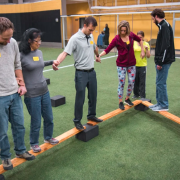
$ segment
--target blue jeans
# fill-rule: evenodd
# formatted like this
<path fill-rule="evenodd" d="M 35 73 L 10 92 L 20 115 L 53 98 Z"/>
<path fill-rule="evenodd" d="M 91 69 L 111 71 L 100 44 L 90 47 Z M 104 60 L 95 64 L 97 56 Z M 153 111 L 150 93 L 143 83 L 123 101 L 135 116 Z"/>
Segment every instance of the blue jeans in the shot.
<path fill-rule="evenodd" d="M 172 64 L 163 64 L 162 67 L 162 69 L 160 70 L 157 69 L 157 65 L 155 66 L 156 68 L 156 96 L 157 104 L 161 106 L 163 108 L 168 108 L 169 104 L 168 103 L 167 86 L 166 83 L 168 75 L 168 71 L 171 65 Z"/>
<path fill-rule="evenodd" d="M 44 120 L 44 139 L 47 140 L 51 139 L 52 138 L 53 130 L 53 117 L 51 103 L 49 92 L 48 92 L 44 94 L 36 97 L 25 97 L 24 100 L 25 103 L 29 113 L 31 117 L 30 137 L 30 144 L 33 145 L 38 145 L 39 143 L 39 133 L 41 125 L 41 114 Z"/>
<path fill-rule="evenodd" d="M 11 126 L 14 143 L 15 146 L 14 149 L 17 155 L 18 154 L 23 154 L 26 150 L 25 144 L 24 143 L 24 139 L 25 131 L 24 124 L 23 107 L 21 98 L 18 93 L 16 93 L 11 95 L 5 96 L 0 96 L 0 156 L 2 160 L 6 159 L 11 158 L 10 147 L 7 134 L 8 128 L 8 120 L 11 124 Z"/>

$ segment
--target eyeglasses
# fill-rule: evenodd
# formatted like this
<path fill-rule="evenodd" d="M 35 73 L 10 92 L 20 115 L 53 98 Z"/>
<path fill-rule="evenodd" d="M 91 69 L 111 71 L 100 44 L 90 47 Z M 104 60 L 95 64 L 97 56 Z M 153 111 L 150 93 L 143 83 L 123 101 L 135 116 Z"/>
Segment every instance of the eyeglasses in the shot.
<path fill-rule="evenodd" d="M 43 40 L 36 41 L 35 39 L 34 42 L 39 43 L 43 42 L 41 41 Z"/>
<path fill-rule="evenodd" d="M 126 32 L 126 30 L 121 30 L 122 33 L 123 31 Z"/>

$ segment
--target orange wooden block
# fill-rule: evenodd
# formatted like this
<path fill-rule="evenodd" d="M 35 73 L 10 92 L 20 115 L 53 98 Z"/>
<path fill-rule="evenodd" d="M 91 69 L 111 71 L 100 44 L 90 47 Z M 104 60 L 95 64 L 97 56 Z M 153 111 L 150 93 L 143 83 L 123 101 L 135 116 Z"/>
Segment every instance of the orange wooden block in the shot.
<path fill-rule="evenodd" d="M 70 130 L 55 138 L 60 141 L 59 142 L 58 144 L 59 144 L 64 141 L 77 134 L 80 132 L 82 131 L 80 131 L 75 128 L 74 128 Z M 33 151 L 31 150 L 28 152 L 34 155 L 35 156 L 36 156 L 48 150 L 57 145 L 56 143 L 56 145 L 52 145 L 48 143 L 43 143 L 45 144 L 40 145 L 41 149 L 41 152 L 37 153 L 33 153 Z M 25 162 L 27 160 L 19 158 L 15 158 L 11 160 L 11 161 L 13 165 L 13 167 L 15 167 Z M 0 166 L 0 174 L 4 173 L 5 171 L 2 164 Z M 84 128 L 85 129 L 86 129 L 85 125 Z"/>
<path fill-rule="evenodd" d="M 164 116 L 169 119 L 170 119 L 175 122 L 179 124 L 180 124 L 180 118 L 166 111 L 157 111 L 158 113 Z M 148 107 L 149 106 L 154 105 L 146 101 L 143 101 L 142 104 Z"/>
<path fill-rule="evenodd" d="M 113 117 L 125 111 L 126 111 L 131 108 L 143 102 L 141 101 L 143 100 L 136 100 L 133 102 L 134 106 L 131 106 L 125 105 L 125 110 L 117 109 L 111 112 L 100 117 L 98 118 L 101 119 L 104 121 Z M 88 124 L 93 126 L 99 124 L 96 122 L 92 121 L 88 121 L 87 125 Z"/>

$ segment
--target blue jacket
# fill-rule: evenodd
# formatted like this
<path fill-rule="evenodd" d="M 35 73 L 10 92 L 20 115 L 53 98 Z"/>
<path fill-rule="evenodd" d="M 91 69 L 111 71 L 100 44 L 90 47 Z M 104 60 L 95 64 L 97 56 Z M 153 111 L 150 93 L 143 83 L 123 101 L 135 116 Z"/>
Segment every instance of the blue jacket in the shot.
<path fill-rule="evenodd" d="M 97 44 L 97 46 L 103 46 L 104 44 L 103 39 L 105 35 L 104 34 L 100 34 L 98 37 Z"/>

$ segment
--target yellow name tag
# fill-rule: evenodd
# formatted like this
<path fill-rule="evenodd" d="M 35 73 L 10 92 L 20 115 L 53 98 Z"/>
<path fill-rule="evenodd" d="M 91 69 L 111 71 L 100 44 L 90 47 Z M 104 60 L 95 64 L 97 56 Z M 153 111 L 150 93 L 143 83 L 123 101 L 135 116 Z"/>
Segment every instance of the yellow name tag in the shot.
<path fill-rule="evenodd" d="M 129 44 L 131 42 L 128 41 L 125 43 Z"/>
<path fill-rule="evenodd" d="M 90 41 L 90 44 L 93 45 L 94 44 L 93 41 Z"/>
<path fill-rule="evenodd" d="M 35 61 L 39 61 L 39 57 L 33 57 L 34 62 Z"/>
<path fill-rule="evenodd" d="M 1 54 L 0 52 L 0 56 L 1 58 Z"/>

